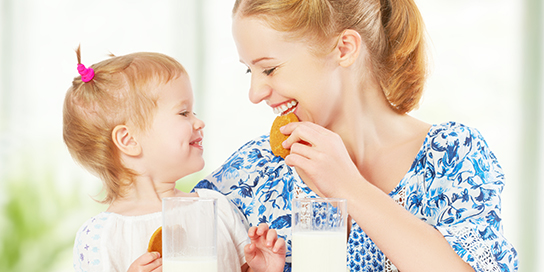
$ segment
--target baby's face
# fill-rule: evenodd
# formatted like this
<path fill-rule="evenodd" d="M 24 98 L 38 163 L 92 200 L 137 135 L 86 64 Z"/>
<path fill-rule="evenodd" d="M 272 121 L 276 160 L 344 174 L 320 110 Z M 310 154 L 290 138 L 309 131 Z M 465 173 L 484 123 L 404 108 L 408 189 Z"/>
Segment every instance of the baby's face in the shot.
<path fill-rule="evenodd" d="M 154 180 L 170 182 L 175 181 L 187 175 L 201 170 L 204 166 L 202 141 L 203 137 L 202 130 L 205 125 L 201 120 L 196 117 L 193 111 L 193 94 L 189 79 L 186 73 L 159 87 L 157 91 L 159 96 L 157 103 L 157 108 L 152 120 L 149 129 L 138 138 L 143 150 L 143 155 L 148 169 L 147 174 L 151 175 Z"/>

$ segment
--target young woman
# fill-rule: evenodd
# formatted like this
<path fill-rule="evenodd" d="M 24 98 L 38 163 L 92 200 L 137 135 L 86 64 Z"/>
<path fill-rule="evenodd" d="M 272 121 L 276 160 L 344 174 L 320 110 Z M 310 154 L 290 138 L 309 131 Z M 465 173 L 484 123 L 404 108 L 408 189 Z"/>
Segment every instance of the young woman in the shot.
<path fill-rule="evenodd" d="M 351 219 L 348 241 L 348 269 L 356 271 L 516 271 L 518 264 L 517 252 L 503 235 L 500 208 L 500 196 L 504 183 L 503 171 L 481 135 L 476 129 L 453 122 L 429 124 L 408 115 L 419 104 L 427 73 L 424 27 L 420 13 L 413 0 L 259 0 L 237 0 L 233 10 L 233 33 L 241 62 L 251 71 L 250 101 L 254 103 L 264 102 L 279 114 L 294 112 L 301 121 L 284 126 L 280 132 L 291 136 L 282 144 L 292 152 L 284 159 L 271 155 L 268 134 L 250 141 L 231 156 L 223 166 L 196 186 L 217 189 L 231 199 L 245 215 L 250 224 L 269 223 L 288 244 L 288 257 L 291 253 L 290 228 L 291 200 L 296 197 L 333 197 L 346 198 Z M 289 257 L 285 271 L 290 271 Z"/>

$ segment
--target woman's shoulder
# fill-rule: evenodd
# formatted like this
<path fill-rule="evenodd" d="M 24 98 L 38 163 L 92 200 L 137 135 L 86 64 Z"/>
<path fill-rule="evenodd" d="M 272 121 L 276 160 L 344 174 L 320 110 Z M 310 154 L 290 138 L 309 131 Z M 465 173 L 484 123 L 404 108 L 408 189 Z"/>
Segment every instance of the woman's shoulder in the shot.
<path fill-rule="evenodd" d="M 481 133 L 475 128 L 459 123 L 450 121 L 445 123 L 433 125 L 425 141 L 424 145 L 413 166 L 413 170 L 418 173 L 426 172 L 427 178 L 434 177 L 457 176 L 463 174 L 465 178 L 469 172 L 475 175 L 483 175 L 484 172 L 490 173 L 498 179 L 502 179 L 502 170 L 495 156 L 487 144 Z"/>
<path fill-rule="evenodd" d="M 446 122 L 432 125 L 431 129 L 430 129 L 428 137 L 433 138 L 440 137 L 444 139 L 467 138 L 467 137 L 474 138 L 482 138 L 481 134 L 476 128 L 469 126 L 465 125 L 465 124 L 453 121 Z"/>
<path fill-rule="evenodd" d="M 453 155 L 458 158 L 462 158 L 470 153 L 479 152 L 489 152 L 487 143 L 478 129 L 456 122 L 452 121 L 433 125 L 430 130 L 425 141 L 424 147 L 434 153 L 443 153 L 447 154 L 451 157 Z"/>

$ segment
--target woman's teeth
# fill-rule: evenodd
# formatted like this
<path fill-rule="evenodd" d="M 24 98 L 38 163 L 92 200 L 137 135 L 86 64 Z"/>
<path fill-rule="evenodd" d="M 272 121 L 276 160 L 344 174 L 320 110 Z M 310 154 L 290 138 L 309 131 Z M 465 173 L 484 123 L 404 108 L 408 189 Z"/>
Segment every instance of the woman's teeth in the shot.
<path fill-rule="evenodd" d="M 286 103 L 274 108 L 273 109 L 274 114 L 277 114 L 284 115 L 288 113 L 293 110 L 298 103 L 298 102 L 294 100 L 287 103 Z"/>

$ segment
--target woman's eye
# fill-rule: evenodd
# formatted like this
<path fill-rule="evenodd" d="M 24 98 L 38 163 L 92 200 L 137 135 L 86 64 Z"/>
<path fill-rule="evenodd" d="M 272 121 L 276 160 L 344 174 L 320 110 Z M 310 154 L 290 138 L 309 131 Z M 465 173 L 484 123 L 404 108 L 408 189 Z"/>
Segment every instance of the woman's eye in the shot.
<path fill-rule="evenodd" d="M 268 76 L 269 75 L 273 73 L 275 71 L 276 67 L 273 68 L 264 70 L 263 73 Z"/>
<path fill-rule="evenodd" d="M 251 73 L 251 69 L 249 68 L 247 68 L 246 73 L 247 74 Z"/>

